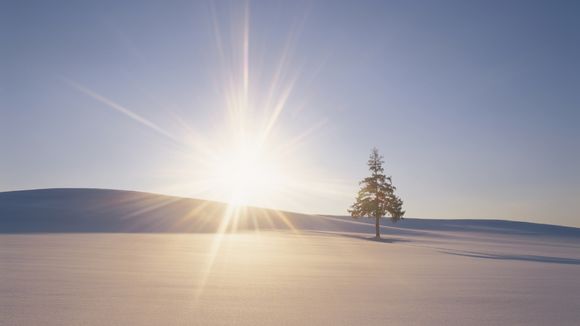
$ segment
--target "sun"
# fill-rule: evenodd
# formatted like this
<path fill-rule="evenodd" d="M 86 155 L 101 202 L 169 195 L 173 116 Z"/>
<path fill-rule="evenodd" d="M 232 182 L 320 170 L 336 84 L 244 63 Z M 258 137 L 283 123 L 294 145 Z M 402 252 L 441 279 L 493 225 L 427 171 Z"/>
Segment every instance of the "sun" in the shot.
<path fill-rule="evenodd" d="M 241 206 L 265 202 L 279 190 L 285 179 L 280 164 L 273 155 L 257 144 L 248 145 L 244 144 L 226 150 L 219 156 L 222 162 L 216 164 L 214 172 L 216 187 L 220 189 L 223 193 L 227 194 L 227 200 L 230 205 Z"/>
<path fill-rule="evenodd" d="M 270 52 L 279 55 L 272 57 L 274 64 L 262 66 L 263 60 L 253 59 L 250 38 L 250 18 L 249 5 L 246 1 L 241 11 L 241 20 L 227 20 L 236 28 L 222 28 L 216 15 L 212 17 L 217 62 L 212 75 L 215 92 L 208 93 L 208 99 L 199 102 L 208 104 L 212 111 L 209 129 L 201 125 L 192 125 L 191 120 L 171 111 L 168 127 L 148 118 L 77 82 L 64 78 L 65 82 L 79 91 L 153 131 L 167 140 L 172 154 L 163 167 L 159 167 L 157 186 L 159 192 L 229 203 L 230 206 L 252 206 L 282 209 L 298 208 L 299 199 L 306 197 L 303 193 L 328 194 L 337 192 L 337 183 L 324 176 L 326 170 L 308 163 L 309 152 L 306 146 L 314 133 L 323 127 L 328 120 L 326 117 L 309 126 L 302 125 L 309 117 L 303 118 L 305 103 L 299 104 L 290 100 L 299 84 L 300 72 L 290 64 L 296 36 L 290 35 L 287 43 L 278 50 Z M 197 107 L 179 108 L 190 117 L 197 117 Z M 217 113 L 213 121 L 213 108 Z M 199 121 L 206 121 L 202 114 Z"/>

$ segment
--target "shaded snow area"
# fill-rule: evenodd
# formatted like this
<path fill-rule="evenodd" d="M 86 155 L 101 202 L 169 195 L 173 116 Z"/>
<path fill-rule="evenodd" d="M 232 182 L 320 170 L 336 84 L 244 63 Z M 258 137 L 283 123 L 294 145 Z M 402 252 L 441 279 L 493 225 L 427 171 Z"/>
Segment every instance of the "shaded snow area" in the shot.
<path fill-rule="evenodd" d="M 580 325 L 580 229 L 504 221 L 409 220 L 381 228 L 385 239 L 381 242 L 368 239 L 375 232 L 368 220 L 353 221 L 347 218 L 252 211 L 235 221 L 232 216 L 227 224 L 237 224 L 237 232 L 225 223 L 222 215 L 190 215 L 185 219 L 167 216 L 171 211 L 165 211 L 156 202 L 155 209 L 111 208 L 111 198 L 92 199 L 90 207 L 103 207 L 99 214 L 88 213 L 94 218 L 110 214 L 106 220 L 108 231 L 90 232 L 89 226 L 98 227 L 98 221 L 76 225 L 83 230 L 61 229 L 86 205 L 71 197 L 43 197 L 28 191 L 22 200 L 21 195 L 0 195 L 0 325 L 202 325 L 223 324 L 255 325 L 259 324 L 294 325 Z M 133 228 L 134 234 L 122 228 L 118 232 L 110 225 L 128 227 L 142 216 L 147 232 Z M 173 233 L 158 226 L 168 222 L 185 227 L 190 233 Z M 41 218 L 50 219 L 45 234 L 36 225 Z M 149 228 L 156 219 L 160 220 L 154 231 Z M 60 230 L 55 221 L 64 223 Z M 195 232 L 196 225 L 205 232 Z"/>

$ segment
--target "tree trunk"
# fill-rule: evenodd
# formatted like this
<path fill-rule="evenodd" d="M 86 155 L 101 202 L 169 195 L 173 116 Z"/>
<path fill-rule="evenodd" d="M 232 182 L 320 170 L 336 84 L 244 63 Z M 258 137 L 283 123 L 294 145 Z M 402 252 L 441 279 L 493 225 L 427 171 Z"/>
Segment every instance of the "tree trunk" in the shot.
<path fill-rule="evenodd" d="M 380 239 L 380 225 L 379 220 L 380 222 L 380 217 L 376 217 L 375 226 L 376 232 L 376 236 L 374 236 L 378 239 Z"/>

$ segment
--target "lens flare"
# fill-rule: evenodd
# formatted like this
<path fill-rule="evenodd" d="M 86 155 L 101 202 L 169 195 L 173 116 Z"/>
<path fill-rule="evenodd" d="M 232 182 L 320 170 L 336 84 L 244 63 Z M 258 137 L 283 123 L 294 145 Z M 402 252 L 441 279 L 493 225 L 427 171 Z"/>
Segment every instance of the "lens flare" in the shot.
<path fill-rule="evenodd" d="M 239 13 L 238 20 L 220 19 L 215 4 L 210 2 L 210 15 L 214 33 L 216 49 L 220 63 L 215 69 L 216 94 L 220 94 L 223 102 L 223 112 L 222 123 L 209 133 L 201 132 L 177 115 L 171 115 L 178 128 L 166 128 L 141 114 L 69 78 L 63 78 L 69 86 L 177 144 L 173 149 L 178 149 L 175 156 L 180 159 L 169 160 L 164 176 L 171 186 L 163 192 L 226 202 L 228 207 L 220 213 L 219 226 L 213 236 L 211 248 L 201 280 L 196 290 L 196 298 L 200 297 L 211 275 L 214 263 L 227 233 L 235 232 L 242 223 L 245 229 L 251 224 L 258 233 L 260 223 L 268 222 L 272 226 L 278 225 L 287 230 L 298 232 L 283 212 L 272 211 L 264 216 L 257 216 L 250 206 L 283 208 L 283 203 L 291 202 L 294 196 L 336 195 L 344 190 L 343 196 L 350 198 L 350 189 L 335 179 L 324 178 L 322 173 L 311 172 L 304 166 L 302 157 L 308 157 L 306 153 L 297 154 L 297 149 L 326 124 L 326 118 L 316 121 L 294 136 L 284 137 L 281 124 L 300 77 L 298 69 L 290 69 L 292 53 L 297 37 L 297 30 L 293 29 L 273 69 L 266 85 L 255 80 L 255 71 L 260 71 L 263 81 L 266 69 L 253 67 L 250 32 L 250 7 L 248 2 L 242 3 L 242 8 L 225 11 Z M 188 232 L 187 221 L 191 216 L 197 216 L 208 210 L 208 218 L 214 218 L 217 213 L 209 211 L 214 206 L 210 205 L 190 211 L 179 223 Z M 151 209 L 172 203 L 152 203 Z M 201 217 L 191 224 L 209 222 Z M 220 26 L 224 21 L 233 26 Z M 231 31 L 225 36 L 221 31 Z M 303 110 L 295 110 L 299 115 Z M 226 44 L 229 39 L 233 44 Z"/>

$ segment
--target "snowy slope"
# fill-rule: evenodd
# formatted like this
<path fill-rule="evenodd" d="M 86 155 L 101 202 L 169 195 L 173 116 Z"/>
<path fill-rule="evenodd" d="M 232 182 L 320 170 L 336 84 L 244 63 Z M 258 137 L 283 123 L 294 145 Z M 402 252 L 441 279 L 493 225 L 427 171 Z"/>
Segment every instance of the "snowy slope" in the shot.
<path fill-rule="evenodd" d="M 371 241 L 374 226 L 366 221 L 341 217 L 311 216 L 256 209 L 251 210 L 234 223 L 241 232 L 215 233 L 228 210 L 221 204 L 149 194 L 104 190 L 40 190 L 0 194 L 0 324 L 5 325 L 281 325 L 580 325 L 580 240 L 579 229 L 509 221 L 431 220 L 410 219 L 398 224 L 383 226 L 384 242 Z"/>
<path fill-rule="evenodd" d="M 131 191 L 96 189 L 43 189 L 26 191 L 0 192 L 0 233 L 61 232 L 169 233 L 209 233 L 217 231 L 224 217 L 229 215 L 227 205 L 216 202 Z M 386 220 L 382 222 L 392 234 L 415 235 L 426 234 L 422 231 L 452 232 L 454 231 L 501 234 L 575 237 L 580 238 L 580 229 L 562 226 L 498 220 L 448 220 L 407 218 L 395 225 Z M 280 230 L 296 229 L 305 230 L 356 232 L 373 232 L 372 220 L 363 218 L 358 220 L 343 216 L 324 216 L 308 215 L 255 208 L 249 208 L 238 214 L 236 229 L 241 231 L 258 229 L 265 230 L 273 229 Z"/>

